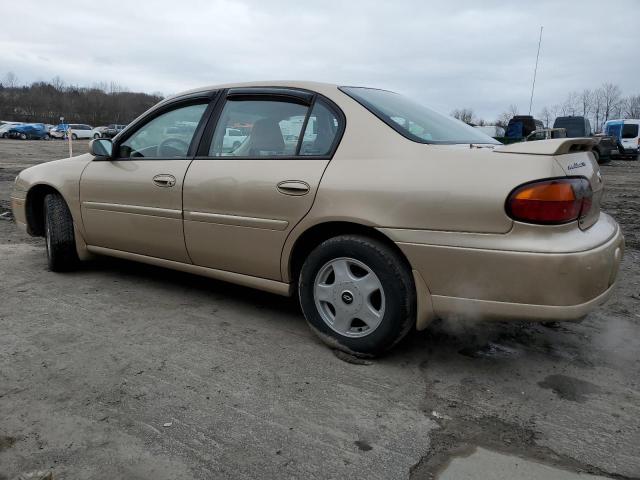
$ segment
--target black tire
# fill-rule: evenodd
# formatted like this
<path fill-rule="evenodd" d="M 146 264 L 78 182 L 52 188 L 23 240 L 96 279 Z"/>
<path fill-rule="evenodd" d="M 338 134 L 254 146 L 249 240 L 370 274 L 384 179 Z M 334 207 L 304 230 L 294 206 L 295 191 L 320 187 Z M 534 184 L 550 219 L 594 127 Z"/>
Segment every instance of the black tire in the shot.
<path fill-rule="evenodd" d="M 93 136 L 94 139 L 98 139 L 100 138 L 100 134 L 97 133 L 96 132 Z"/>
<path fill-rule="evenodd" d="M 44 201 L 45 235 L 47 256 L 49 269 L 55 272 L 59 272 L 72 270 L 77 267 L 79 260 L 76 249 L 73 219 L 66 203 L 62 196 L 57 193 L 46 194 Z"/>
<path fill-rule="evenodd" d="M 27 140 L 28 138 L 28 136 L 26 134 L 22 133 L 19 136 L 19 138 L 22 140 Z"/>
<path fill-rule="evenodd" d="M 74 141 L 78 139 L 78 137 L 74 132 L 72 135 L 72 140 L 74 140 Z"/>
<path fill-rule="evenodd" d="M 601 162 L 601 158 L 600 153 L 598 150 L 594 149 L 592 152 L 594 156 L 597 163 L 600 164 Z"/>
<path fill-rule="evenodd" d="M 410 270 L 399 254 L 380 241 L 361 235 L 343 235 L 326 240 L 312 251 L 303 264 L 298 281 L 298 293 L 301 306 L 306 319 L 313 331 L 329 346 L 354 355 L 372 357 L 387 351 L 403 339 L 415 324 L 416 307 L 415 288 Z M 379 279 L 385 299 L 385 307 L 380 324 L 370 333 L 365 336 L 354 338 L 338 333 L 324 320 L 316 305 L 314 294 L 314 282 L 321 271 L 328 262 L 343 258 L 354 259 L 366 265 Z"/>

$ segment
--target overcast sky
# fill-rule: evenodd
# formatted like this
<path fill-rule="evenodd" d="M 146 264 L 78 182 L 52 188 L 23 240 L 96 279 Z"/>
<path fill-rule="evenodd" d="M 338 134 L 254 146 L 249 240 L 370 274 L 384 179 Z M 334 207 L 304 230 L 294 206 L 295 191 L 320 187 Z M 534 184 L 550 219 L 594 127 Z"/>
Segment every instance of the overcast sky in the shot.
<path fill-rule="evenodd" d="M 512 103 L 527 114 L 540 25 L 544 30 L 533 111 L 537 114 L 543 106 L 561 102 L 569 91 L 596 87 L 605 82 L 617 83 L 625 94 L 640 94 L 640 0 L 594 1 L 427 0 L 406 1 L 340 0 L 239 0 L 146 0 L 66 1 L 23 0 L 3 9 L 0 21 L 0 78 L 12 70 L 21 82 L 50 79 L 57 75 L 67 82 L 87 87 L 97 82 L 116 82 L 134 91 L 173 93 L 200 86 L 226 82 L 277 79 L 313 80 L 386 88 L 416 97 L 423 103 L 444 112 L 468 106 L 480 116 L 492 120 Z"/>

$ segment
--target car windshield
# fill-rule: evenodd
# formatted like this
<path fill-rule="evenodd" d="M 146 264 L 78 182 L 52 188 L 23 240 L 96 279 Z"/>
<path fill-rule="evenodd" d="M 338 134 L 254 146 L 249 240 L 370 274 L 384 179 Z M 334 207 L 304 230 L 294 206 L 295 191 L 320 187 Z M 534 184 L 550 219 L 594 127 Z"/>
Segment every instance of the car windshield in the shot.
<path fill-rule="evenodd" d="M 419 104 L 408 98 L 389 91 L 360 87 L 340 87 L 342 91 L 357 101 L 399 133 L 411 140 L 422 143 L 433 144 L 469 144 L 473 143 L 488 144 L 500 144 L 496 140 L 477 129 L 451 117 L 441 114 Z"/>

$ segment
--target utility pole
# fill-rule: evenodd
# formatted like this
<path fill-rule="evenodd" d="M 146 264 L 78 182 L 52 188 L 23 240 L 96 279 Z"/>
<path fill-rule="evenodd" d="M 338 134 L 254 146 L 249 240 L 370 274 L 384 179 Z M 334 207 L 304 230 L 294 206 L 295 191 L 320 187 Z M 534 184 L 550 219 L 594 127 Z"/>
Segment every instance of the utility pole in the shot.
<path fill-rule="evenodd" d="M 539 41 L 534 72 L 532 87 L 530 100 L 529 115 L 531 115 L 534 92 L 536 79 L 538 64 L 539 57 L 542 37 L 543 30 L 543 26 L 541 26 L 540 31 Z"/>

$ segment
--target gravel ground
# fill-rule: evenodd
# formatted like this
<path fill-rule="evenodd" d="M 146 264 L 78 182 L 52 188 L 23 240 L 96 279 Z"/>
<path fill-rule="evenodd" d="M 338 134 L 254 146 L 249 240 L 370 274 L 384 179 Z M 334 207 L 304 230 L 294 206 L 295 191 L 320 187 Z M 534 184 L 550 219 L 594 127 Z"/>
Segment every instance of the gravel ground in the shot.
<path fill-rule="evenodd" d="M 534 460 L 565 469 L 616 478 L 640 478 L 640 201 L 640 162 L 616 161 L 602 168 L 606 186 L 604 209 L 616 217 L 626 234 L 627 248 L 617 290 L 611 300 L 580 323 L 548 325 L 520 323 L 462 324 L 436 322 L 426 331 L 414 334 L 390 355 L 374 361 L 358 362 L 327 349 L 309 332 L 295 301 L 194 276 L 111 259 L 96 260 L 73 274 L 47 272 L 43 242 L 20 233 L 11 221 L 0 221 L 0 480 L 35 471 L 52 471 L 55 479 L 298 478 L 433 479 L 452 458 L 482 449 Z M 6 205 L 14 176 L 28 165 L 66 156 L 65 142 L 0 141 L 0 216 Z M 491 471 L 478 471 L 478 478 L 492 478 Z M 76 142 L 77 153 L 87 150 L 85 142 Z"/>

